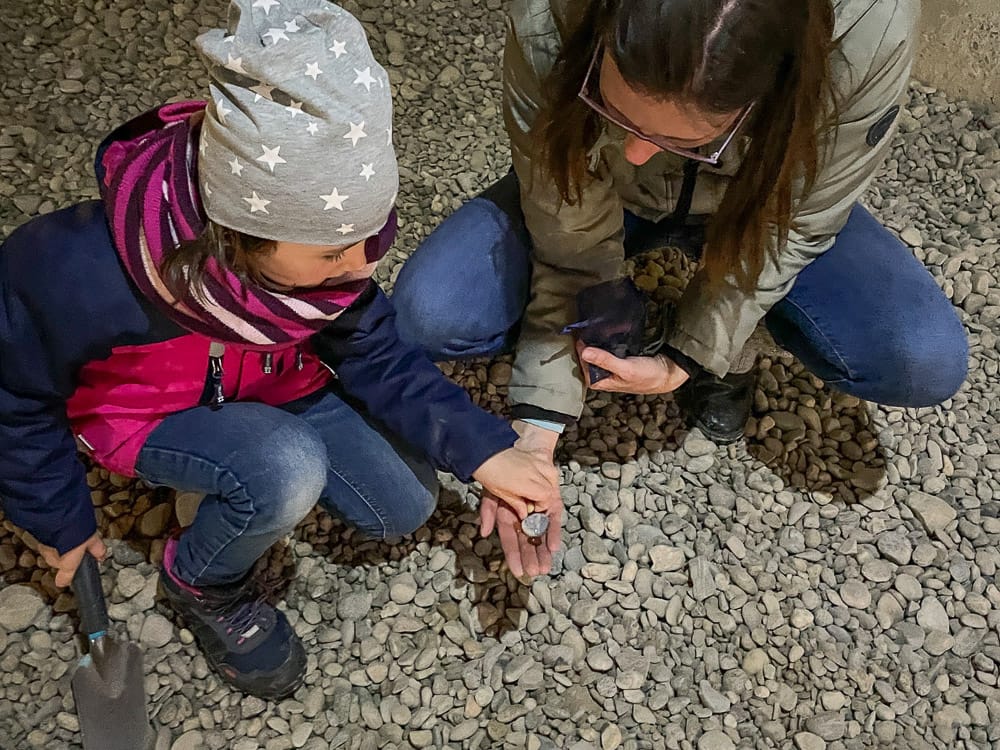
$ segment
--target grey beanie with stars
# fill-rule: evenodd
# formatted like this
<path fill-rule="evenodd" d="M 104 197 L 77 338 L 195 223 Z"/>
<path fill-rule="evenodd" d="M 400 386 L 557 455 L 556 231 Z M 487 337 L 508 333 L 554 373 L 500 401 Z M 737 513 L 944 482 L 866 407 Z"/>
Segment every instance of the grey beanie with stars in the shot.
<path fill-rule="evenodd" d="M 397 197 L 399 176 L 392 140 L 392 104 L 387 73 L 374 59 L 361 23 L 344 9 L 325 0 L 232 0 L 227 31 L 218 28 L 198 36 L 196 47 L 209 68 L 211 97 L 203 122 L 199 147 L 199 181 L 206 215 L 218 224 L 261 238 L 318 245 L 350 245 L 374 235 L 384 226 Z"/>

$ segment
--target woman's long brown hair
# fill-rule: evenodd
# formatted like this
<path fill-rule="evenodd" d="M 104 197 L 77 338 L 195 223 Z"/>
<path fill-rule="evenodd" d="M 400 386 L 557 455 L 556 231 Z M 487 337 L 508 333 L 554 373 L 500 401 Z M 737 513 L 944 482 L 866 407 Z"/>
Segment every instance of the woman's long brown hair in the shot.
<path fill-rule="evenodd" d="M 712 114 L 734 113 L 755 102 L 754 113 L 741 132 L 751 139 L 745 157 L 708 227 L 703 263 L 709 279 L 716 282 L 731 277 L 748 291 L 756 284 L 768 252 L 777 253 L 785 244 L 791 227 L 794 195 L 812 188 L 821 162 L 819 133 L 833 118 L 835 106 L 830 69 L 833 44 L 834 14 L 830 0 L 592 0 L 569 35 L 543 89 L 552 93 L 532 127 L 540 169 L 556 184 L 565 203 L 579 203 L 588 177 L 586 156 L 603 128 L 599 116 L 576 97 L 597 45 L 605 45 L 627 84 L 648 97 L 684 101 Z"/>

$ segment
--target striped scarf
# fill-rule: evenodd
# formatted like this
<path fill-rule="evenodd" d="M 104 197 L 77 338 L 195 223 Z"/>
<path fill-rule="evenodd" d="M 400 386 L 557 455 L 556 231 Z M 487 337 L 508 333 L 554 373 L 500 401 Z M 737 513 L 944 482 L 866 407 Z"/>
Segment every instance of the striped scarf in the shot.
<path fill-rule="evenodd" d="M 279 293 L 243 279 L 211 258 L 206 264 L 203 288 L 179 301 L 168 290 L 159 272 L 164 256 L 182 243 L 198 238 L 207 226 L 197 183 L 197 146 L 201 115 L 205 102 L 183 102 L 163 106 L 123 127 L 124 137 L 112 141 L 103 154 L 104 178 L 100 185 L 116 248 L 127 271 L 139 290 L 180 326 L 218 342 L 235 344 L 262 351 L 280 349 L 304 340 L 338 317 L 368 286 L 378 260 L 386 254 L 395 235 L 396 217 L 392 211 L 382 232 L 366 241 L 367 265 L 362 271 L 336 279 L 332 284 L 309 290 Z"/>

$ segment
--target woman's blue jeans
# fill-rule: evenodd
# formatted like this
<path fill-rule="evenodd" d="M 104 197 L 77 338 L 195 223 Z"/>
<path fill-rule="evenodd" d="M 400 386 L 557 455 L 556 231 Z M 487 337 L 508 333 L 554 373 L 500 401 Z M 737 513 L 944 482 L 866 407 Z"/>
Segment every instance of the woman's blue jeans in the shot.
<path fill-rule="evenodd" d="M 952 304 L 911 251 L 860 205 L 856 205 L 833 247 L 800 272 L 790 293 L 769 312 L 764 322 L 778 345 L 795 355 L 811 372 L 835 389 L 884 405 L 915 407 L 935 405 L 953 396 L 967 376 L 968 338 Z M 421 345 L 434 359 L 443 360 L 493 355 L 510 350 L 528 299 L 530 280 L 530 240 L 522 217 L 517 180 L 510 174 L 447 218 L 417 249 L 400 272 L 392 299 L 398 314 L 398 328 L 403 338 Z M 667 222 L 650 223 L 627 212 L 625 224 L 625 254 L 632 255 L 665 246 Z"/>
<path fill-rule="evenodd" d="M 203 406 L 169 416 L 148 438 L 137 461 L 137 474 L 151 484 L 207 494 L 191 527 L 179 537 L 174 573 L 190 585 L 222 585 L 242 578 L 271 545 L 290 532 L 316 504 L 373 538 L 397 537 L 415 531 L 431 516 L 437 501 L 437 473 L 423 457 L 385 432 L 333 390 L 327 390 L 280 408 L 257 403 L 231 402 L 216 410 Z"/>

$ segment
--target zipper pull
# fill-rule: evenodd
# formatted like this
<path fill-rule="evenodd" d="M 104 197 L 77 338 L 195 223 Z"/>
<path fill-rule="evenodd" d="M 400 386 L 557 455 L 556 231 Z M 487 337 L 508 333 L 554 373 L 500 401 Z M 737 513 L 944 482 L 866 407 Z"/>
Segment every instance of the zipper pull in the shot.
<path fill-rule="evenodd" d="M 301 351 L 296 352 L 296 369 L 301 372 L 304 368 L 303 355 Z"/>
<path fill-rule="evenodd" d="M 263 374 L 269 375 L 273 373 L 273 354 L 270 352 L 266 352 L 264 358 L 262 368 Z"/>
<path fill-rule="evenodd" d="M 225 402 L 225 397 L 223 385 L 223 378 L 224 374 L 223 365 L 223 359 L 225 352 L 225 346 L 217 342 L 211 342 L 209 351 L 210 369 L 209 375 L 212 389 L 211 405 L 216 409 Z"/>

